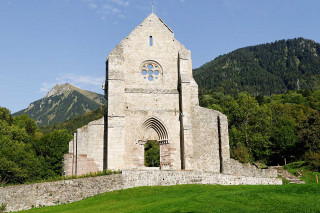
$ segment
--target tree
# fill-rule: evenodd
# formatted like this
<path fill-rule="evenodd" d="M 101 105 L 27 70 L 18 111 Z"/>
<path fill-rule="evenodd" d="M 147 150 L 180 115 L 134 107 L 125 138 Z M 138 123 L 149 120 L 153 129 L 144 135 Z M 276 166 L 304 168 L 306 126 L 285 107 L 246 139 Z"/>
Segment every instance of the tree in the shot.
<path fill-rule="evenodd" d="M 14 140 L 8 136 L 2 135 L 0 138 L 0 176 L 5 179 L 10 183 L 22 183 L 26 181 L 31 181 L 41 179 L 42 167 L 40 162 L 30 144 L 27 144 L 22 141 Z M 23 135 L 27 135 L 26 133 Z"/>
<path fill-rule="evenodd" d="M 145 149 L 144 147 L 145 153 L 145 166 L 150 167 L 159 167 L 160 165 L 160 147 L 158 142 L 156 141 L 147 141 L 146 145 L 145 143 Z"/>
<path fill-rule="evenodd" d="M 38 128 L 34 119 L 32 119 L 28 116 L 26 114 L 22 114 L 22 115 L 14 117 L 14 122 L 12 122 L 20 128 L 24 128 L 27 133 L 31 136 L 35 136 L 34 135 L 38 129 Z"/>
<path fill-rule="evenodd" d="M 0 107 L 0 121 L 5 122 L 9 125 L 11 125 L 13 121 L 13 118 L 9 110 L 3 107 Z"/>
<path fill-rule="evenodd" d="M 49 133 L 43 136 L 38 143 L 36 147 L 36 151 L 43 161 L 44 167 L 48 169 L 46 176 L 58 175 L 62 175 L 62 167 L 63 155 L 68 152 L 68 144 L 72 137 L 66 130 L 56 130 L 51 133 Z"/>
<path fill-rule="evenodd" d="M 273 163 L 274 164 L 281 164 L 284 162 L 284 158 L 288 161 L 291 157 L 294 160 L 297 153 L 295 149 L 297 145 L 298 139 L 297 135 L 296 134 L 296 130 L 295 123 L 292 118 L 286 117 L 279 117 L 276 122 L 274 122 L 272 126 L 272 130 L 270 140 L 272 145 L 271 146 L 272 151 L 271 154 L 269 161 Z"/>
<path fill-rule="evenodd" d="M 313 111 L 310 115 L 305 117 L 299 122 L 298 127 L 298 134 L 299 140 L 301 144 L 304 148 L 304 151 L 307 151 L 320 152 L 320 113 L 316 111 Z"/>

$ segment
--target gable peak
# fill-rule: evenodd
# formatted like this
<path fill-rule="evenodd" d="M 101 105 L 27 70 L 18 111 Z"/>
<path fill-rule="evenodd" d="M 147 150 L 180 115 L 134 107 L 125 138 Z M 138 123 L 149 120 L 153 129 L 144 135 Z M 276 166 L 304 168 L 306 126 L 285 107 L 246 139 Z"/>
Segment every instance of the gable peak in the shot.
<path fill-rule="evenodd" d="M 160 21 L 164 26 L 168 28 L 169 31 L 173 33 L 173 31 L 166 25 L 162 19 L 158 17 L 155 13 L 152 12 L 152 13 L 147 16 L 142 23 L 143 25 L 143 23 L 149 21 L 147 22 L 152 21 Z"/>

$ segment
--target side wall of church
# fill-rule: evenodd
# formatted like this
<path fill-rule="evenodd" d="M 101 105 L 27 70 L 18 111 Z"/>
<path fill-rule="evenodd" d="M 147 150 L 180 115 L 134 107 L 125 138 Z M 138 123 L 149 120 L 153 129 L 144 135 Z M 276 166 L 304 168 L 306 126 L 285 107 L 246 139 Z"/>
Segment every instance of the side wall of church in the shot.
<path fill-rule="evenodd" d="M 217 112 L 197 106 L 193 111 L 192 127 L 193 134 L 197 136 L 194 139 L 193 153 L 194 161 L 194 170 L 202 171 L 215 172 L 220 173 L 219 143 L 218 122 L 218 118 L 219 114 Z"/>
<path fill-rule="evenodd" d="M 183 152 L 184 169 L 188 170 L 192 170 L 194 167 L 193 157 L 194 142 L 194 138 L 197 136 L 192 133 L 193 128 L 192 123 L 192 111 L 194 110 L 194 106 L 198 106 L 191 97 L 196 96 L 198 98 L 197 94 L 192 94 L 197 91 L 193 91 L 192 86 L 195 82 L 192 77 L 192 67 L 191 52 L 185 49 L 179 52 L 179 60 L 178 64 L 179 70 L 178 69 L 179 74 L 180 96 L 181 118 L 180 116 L 181 127 L 180 128 L 184 131 L 179 134 L 183 134 L 183 137 L 181 139 L 181 152 Z"/>
<path fill-rule="evenodd" d="M 77 133 L 74 134 L 74 139 L 69 142 L 69 153 L 64 155 L 64 171 L 66 175 L 73 175 L 75 174 L 80 175 L 85 174 L 90 172 L 103 171 L 103 155 L 104 133 L 104 118 L 101 119 L 90 122 L 89 124 L 81 128 L 77 129 Z"/>

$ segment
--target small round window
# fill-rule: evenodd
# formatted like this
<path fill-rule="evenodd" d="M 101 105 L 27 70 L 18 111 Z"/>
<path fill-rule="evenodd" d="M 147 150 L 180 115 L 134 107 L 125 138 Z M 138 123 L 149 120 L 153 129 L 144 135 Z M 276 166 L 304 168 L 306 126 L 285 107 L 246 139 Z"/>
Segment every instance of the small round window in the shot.
<path fill-rule="evenodd" d="M 160 76 L 162 72 L 161 67 L 157 62 L 153 61 L 145 61 L 140 67 L 140 71 L 143 76 L 143 79 L 145 79 L 151 82 L 159 80 Z"/>
<path fill-rule="evenodd" d="M 142 75 L 146 75 L 147 73 L 147 71 L 146 70 L 142 70 L 141 74 L 142 72 Z"/>

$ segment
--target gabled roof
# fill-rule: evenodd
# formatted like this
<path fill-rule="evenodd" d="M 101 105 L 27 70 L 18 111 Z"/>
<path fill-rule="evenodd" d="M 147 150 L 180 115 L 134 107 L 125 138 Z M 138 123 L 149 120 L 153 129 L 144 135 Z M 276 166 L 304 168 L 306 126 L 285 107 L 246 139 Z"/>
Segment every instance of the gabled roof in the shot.
<path fill-rule="evenodd" d="M 155 13 L 151 13 L 150 15 L 146 17 L 142 23 L 146 21 L 147 20 L 153 20 L 157 21 L 158 20 L 163 23 L 163 25 L 167 27 L 169 31 L 173 33 L 173 31 L 166 25 L 162 19 L 158 17 Z"/>
<path fill-rule="evenodd" d="M 114 54 L 118 54 L 122 52 L 123 50 L 123 45 L 131 36 L 131 35 L 135 34 L 147 26 L 150 26 L 150 22 L 154 24 L 156 23 L 161 26 L 162 25 L 164 29 L 167 29 L 169 34 L 174 37 L 174 34 L 172 30 L 166 25 L 162 19 L 158 17 L 155 13 L 151 13 L 138 25 L 131 31 L 129 35 L 122 40 L 111 52 L 109 55 Z M 185 49 L 185 47 L 179 42 L 175 39 L 174 40 L 175 42 L 183 48 Z"/>

